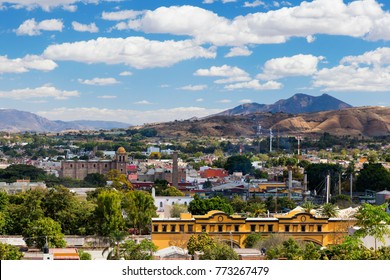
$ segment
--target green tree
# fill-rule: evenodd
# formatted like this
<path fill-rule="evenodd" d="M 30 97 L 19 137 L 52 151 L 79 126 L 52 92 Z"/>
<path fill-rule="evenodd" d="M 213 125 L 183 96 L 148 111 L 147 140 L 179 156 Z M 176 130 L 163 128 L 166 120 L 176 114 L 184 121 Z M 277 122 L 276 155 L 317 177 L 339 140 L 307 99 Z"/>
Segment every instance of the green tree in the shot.
<path fill-rule="evenodd" d="M 256 246 L 262 239 L 262 235 L 259 233 L 252 233 L 247 236 L 248 237 L 244 240 L 244 244 L 245 248 L 252 248 Z"/>
<path fill-rule="evenodd" d="M 225 169 L 231 174 L 234 172 L 241 172 L 244 174 L 252 173 L 251 172 L 253 168 L 250 159 L 243 155 L 235 155 L 228 158 L 225 165 Z"/>
<path fill-rule="evenodd" d="M 157 247 L 153 242 L 146 239 L 143 239 L 141 242 L 137 243 L 133 240 L 128 240 L 123 243 L 125 244 L 122 244 L 121 257 L 126 260 L 152 260 L 153 258 L 153 253 L 157 251 Z"/>
<path fill-rule="evenodd" d="M 80 249 L 78 249 L 78 253 L 80 258 L 80 260 L 92 260 L 92 258 L 91 254 Z"/>
<path fill-rule="evenodd" d="M 107 260 L 119 260 L 121 257 L 121 243 L 123 242 L 127 235 L 127 233 L 123 231 L 117 230 L 113 230 L 106 239 L 107 244 L 108 242 L 108 246 L 103 249 L 102 254 L 103 256 L 106 252 L 107 254 Z"/>
<path fill-rule="evenodd" d="M 106 175 L 107 182 L 108 181 L 112 181 L 112 187 L 119 190 L 132 190 L 133 188 L 132 184 L 128 181 L 126 176 L 125 174 L 121 174 L 118 170 L 114 169 L 111 169 Z"/>
<path fill-rule="evenodd" d="M 170 216 L 173 218 L 179 218 L 181 213 L 188 213 L 188 207 L 186 205 L 182 204 L 174 204 L 171 209 L 170 212 Z"/>
<path fill-rule="evenodd" d="M 183 193 L 175 187 L 171 186 L 168 187 L 162 191 L 162 196 L 184 196 L 184 193 Z"/>
<path fill-rule="evenodd" d="M 356 225 L 360 227 L 354 234 L 359 237 L 371 236 L 375 238 L 375 251 L 377 248 L 376 240 L 378 240 L 384 243 L 386 236 L 390 236 L 390 215 L 386 211 L 386 204 L 378 205 L 372 205 L 365 203 L 359 208 L 355 216 L 357 220 Z"/>
<path fill-rule="evenodd" d="M 329 174 L 331 179 L 331 185 L 332 185 L 338 181 L 338 174 L 340 174 L 342 170 L 340 165 L 330 164 L 321 163 L 317 164 L 311 164 L 307 166 L 305 170 L 307 174 L 308 182 L 309 182 L 308 187 L 311 190 L 313 190 L 323 183 L 327 175 Z"/>
<path fill-rule="evenodd" d="M 18 247 L 7 244 L 1 243 L 0 241 L 0 260 L 21 260 L 23 257 L 23 253 L 21 253 Z"/>
<path fill-rule="evenodd" d="M 267 210 L 267 207 L 265 203 L 263 202 L 250 202 L 252 203 L 248 203 L 248 204 L 245 208 L 245 212 L 247 212 L 249 213 L 249 217 L 260 217 L 266 214 Z"/>
<path fill-rule="evenodd" d="M 136 190 L 128 192 L 124 195 L 122 203 L 123 205 L 123 209 L 126 214 L 126 219 L 129 225 L 134 228 L 138 229 L 140 236 L 151 224 L 151 218 L 157 216 L 156 212 L 157 208 L 154 204 L 154 200 L 152 196 L 148 192 Z"/>
<path fill-rule="evenodd" d="M 378 163 L 370 163 L 368 164 L 364 164 L 362 169 L 357 177 L 356 184 L 356 188 L 359 192 L 368 189 L 376 191 L 380 191 L 386 189 L 390 184 L 390 173 L 382 164 Z"/>
<path fill-rule="evenodd" d="M 320 207 L 319 211 L 321 215 L 321 216 L 328 217 L 337 217 L 338 215 L 338 210 L 336 206 L 334 204 L 330 203 L 325 203 Z"/>
<path fill-rule="evenodd" d="M 234 194 L 232 199 L 230 203 L 233 208 L 234 213 L 242 213 L 247 205 L 247 203 L 240 197 L 236 194 Z"/>
<path fill-rule="evenodd" d="M 187 246 L 188 253 L 192 255 L 197 251 L 203 251 L 208 247 L 214 246 L 215 244 L 213 240 L 209 235 L 208 233 L 201 233 L 203 234 L 195 235 L 191 235 L 191 236 L 188 241 Z"/>
<path fill-rule="evenodd" d="M 215 197 L 207 199 L 201 199 L 199 196 L 195 195 L 194 198 L 189 204 L 188 210 L 191 214 L 196 215 L 203 215 L 213 210 L 219 210 L 224 212 L 229 215 L 233 214 L 233 209 L 231 205 L 220 197 Z"/>
<path fill-rule="evenodd" d="M 62 248 L 66 246 L 66 243 L 64 239 L 64 235 L 61 231 L 61 227 L 59 223 L 50 218 L 41 218 L 37 220 L 31 221 L 24 230 L 23 237 L 28 247 L 36 247 L 42 249 L 47 242 L 49 247 L 56 247 Z"/>
<path fill-rule="evenodd" d="M 238 254 L 231 247 L 225 243 L 220 241 L 214 241 L 214 245 L 206 247 L 203 249 L 203 253 L 200 257 L 201 260 L 238 260 L 239 258 Z"/>
<path fill-rule="evenodd" d="M 301 206 L 304 210 L 305 212 L 309 213 L 316 208 L 316 205 L 314 204 L 310 201 L 308 201 L 304 202 Z"/>
<path fill-rule="evenodd" d="M 104 175 L 99 173 L 89 173 L 91 174 L 87 174 L 87 176 L 82 180 L 87 184 L 85 185 L 96 187 L 102 187 L 106 186 L 106 179 Z"/>
<path fill-rule="evenodd" d="M 124 220 L 122 215 L 121 202 L 122 197 L 121 194 L 114 190 L 104 190 L 99 193 L 97 199 L 97 206 L 95 210 L 94 216 L 96 221 L 97 227 L 97 233 L 105 236 L 109 236 L 113 232 L 117 230 L 122 230 L 124 226 Z"/>

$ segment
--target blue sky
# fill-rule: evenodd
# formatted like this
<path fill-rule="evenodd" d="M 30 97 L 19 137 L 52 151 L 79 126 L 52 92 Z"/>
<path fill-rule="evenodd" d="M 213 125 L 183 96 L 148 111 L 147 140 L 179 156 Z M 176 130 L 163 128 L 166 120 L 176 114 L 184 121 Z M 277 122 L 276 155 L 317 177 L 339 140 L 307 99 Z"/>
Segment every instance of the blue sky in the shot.
<path fill-rule="evenodd" d="M 0 107 L 33 112 L 52 120 L 114 120 L 135 124 L 185 119 L 208 115 L 249 102 L 269 104 L 299 92 L 317 96 L 327 93 L 354 106 L 390 106 L 390 14 L 388 1 L 382 0 L 361 0 L 357 1 L 337 0 L 291 1 L 247 0 L 161 1 L 103 0 L 0 0 Z"/>

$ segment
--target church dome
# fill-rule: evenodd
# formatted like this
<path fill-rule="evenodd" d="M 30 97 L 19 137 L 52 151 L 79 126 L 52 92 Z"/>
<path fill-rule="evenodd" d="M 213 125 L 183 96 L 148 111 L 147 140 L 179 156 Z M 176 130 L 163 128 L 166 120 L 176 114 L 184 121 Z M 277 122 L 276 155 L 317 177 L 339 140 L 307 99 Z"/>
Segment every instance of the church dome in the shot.
<path fill-rule="evenodd" d="M 123 147 L 119 147 L 117 151 L 118 154 L 122 154 L 127 152 L 126 151 Z"/>

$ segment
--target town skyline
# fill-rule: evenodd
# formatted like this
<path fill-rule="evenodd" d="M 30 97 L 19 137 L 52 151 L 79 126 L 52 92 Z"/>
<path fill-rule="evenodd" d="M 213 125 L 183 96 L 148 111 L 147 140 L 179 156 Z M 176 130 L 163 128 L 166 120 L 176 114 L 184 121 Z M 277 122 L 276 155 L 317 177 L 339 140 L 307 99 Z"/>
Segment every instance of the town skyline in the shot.
<path fill-rule="evenodd" d="M 0 107 L 32 112 L 52 120 L 108 120 L 139 124 L 211 115 L 242 104 L 252 102 L 270 104 L 298 93 L 316 96 L 326 93 L 354 106 L 390 106 L 388 95 L 390 50 L 389 6 L 383 1 L 368 0 L 360 1 L 332 0 L 296 1 L 244 1 L 236 0 L 172 1 L 156 2 L 134 1 L 18 0 L 0 1 L 0 34 L 4 43 L 0 47 Z"/>

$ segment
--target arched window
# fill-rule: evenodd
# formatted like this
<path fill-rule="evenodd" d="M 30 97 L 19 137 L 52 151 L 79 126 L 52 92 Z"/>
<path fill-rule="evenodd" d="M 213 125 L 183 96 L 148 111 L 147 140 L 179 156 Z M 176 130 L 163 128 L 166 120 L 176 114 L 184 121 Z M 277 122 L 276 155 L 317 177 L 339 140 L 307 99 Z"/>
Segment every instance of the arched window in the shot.
<path fill-rule="evenodd" d="M 160 202 L 160 207 L 163 207 L 163 202 Z"/>

